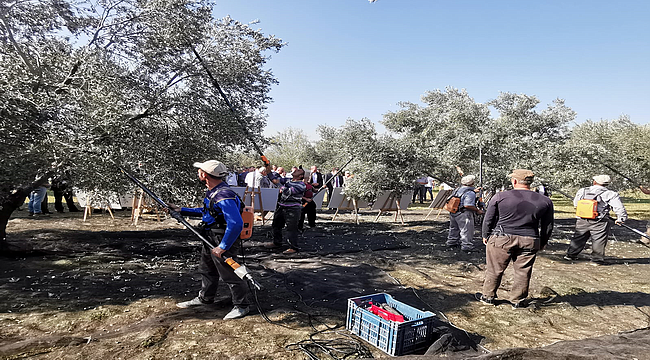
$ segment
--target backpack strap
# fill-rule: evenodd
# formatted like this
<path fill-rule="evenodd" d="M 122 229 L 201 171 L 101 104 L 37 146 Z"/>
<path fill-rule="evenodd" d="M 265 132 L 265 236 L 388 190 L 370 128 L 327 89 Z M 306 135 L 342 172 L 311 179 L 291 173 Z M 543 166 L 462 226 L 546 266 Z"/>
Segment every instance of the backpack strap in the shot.
<path fill-rule="evenodd" d="M 208 205 L 208 210 L 211 216 L 213 216 L 216 220 L 216 213 L 214 210 L 215 198 L 218 193 L 222 191 L 227 189 L 230 190 L 229 187 L 223 187 L 221 188 L 216 190 L 210 197 L 209 206 Z M 242 199 L 236 192 L 232 191 L 239 200 L 240 204 L 240 214 L 242 213 L 245 207 L 244 201 Z"/>
<path fill-rule="evenodd" d="M 610 207 L 609 206 L 608 202 L 602 199 L 601 195 L 609 190 L 606 188 L 593 193 L 588 192 L 588 188 L 584 188 L 585 190 L 584 195 L 583 193 L 582 199 L 593 200 L 594 200 L 599 203 L 601 201 L 606 204 L 605 213 L 606 214 L 602 214 L 598 213 L 598 219 L 602 219 L 603 217 L 607 216 L 608 212 L 607 207 Z M 587 195 L 593 196 L 593 198 L 589 199 L 587 199 Z"/>

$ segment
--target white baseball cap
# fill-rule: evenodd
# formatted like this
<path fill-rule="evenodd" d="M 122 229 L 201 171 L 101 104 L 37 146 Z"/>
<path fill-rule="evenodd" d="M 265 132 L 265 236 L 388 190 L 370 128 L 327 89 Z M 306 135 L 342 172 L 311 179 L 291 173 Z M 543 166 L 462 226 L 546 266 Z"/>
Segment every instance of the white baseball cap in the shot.
<path fill-rule="evenodd" d="M 467 186 L 469 186 L 474 185 L 476 176 L 472 175 L 466 175 L 468 176 L 464 176 L 461 180 L 461 184 Z"/>
<path fill-rule="evenodd" d="M 608 185 L 611 181 L 611 180 L 610 176 L 606 175 L 596 175 L 598 176 L 594 176 L 593 179 L 597 184 L 604 185 Z"/>
<path fill-rule="evenodd" d="M 200 169 L 213 176 L 218 177 L 222 177 L 228 175 L 228 170 L 224 164 L 216 160 L 209 160 L 202 163 L 200 162 L 194 162 L 193 166 Z"/>

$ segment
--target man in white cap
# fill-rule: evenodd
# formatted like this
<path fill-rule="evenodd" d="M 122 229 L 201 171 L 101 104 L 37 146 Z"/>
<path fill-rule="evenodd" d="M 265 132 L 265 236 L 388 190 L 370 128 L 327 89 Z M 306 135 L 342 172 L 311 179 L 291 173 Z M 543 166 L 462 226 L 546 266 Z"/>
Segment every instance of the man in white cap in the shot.
<path fill-rule="evenodd" d="M 455 190 L 452 196 L 456 196 L 460 198 L 460 203 L 459 210 L 455 213 L 450 213 L 450 222 L 448 238 L 446 244 L 448 248 L 456 248 L 460 247 L 462 251 L 470 252 L 476 249 L 473 243 L 475 214 L 481 214 L 484 212 L 476 206 L 476 191 L 479 191 L 474 187 L 475 181 L 475 175 L 469 175 L 464 177 L 460 180 L 462 186 Z"/>
<path fill-rule="evenodd" d="M 579 254 L 584 248 L 590 238 L 592 242 L 591 265 L 606 265 L 604 258 L 607 241 L 611 228 L 611 224 L 609 214 L 610 210 L 614 211 L 617 217 L 615 223 L 620 226 L 627 218 L 627 213 L 618 193 L 607 188 L 611 181 L 610 175 L 598 175 L 593 177 L 593 185 L 589 187 L 578 190 L 573 202 L 575 207 L 579 209 L 579 202 L 583 200 L 591 200 L 595 205 L 594 211 L 586 216 L 582 211 L 577 211 L 576 228 L 566 255 L 563 259 L 571 261 L 576 260 Z"/>
<path fill-rule="evenodd" d="M 247 298 L 248 288 L 246 283 L 236 275 L 233 269 L 225 262 L 225 258 L 232 258 L 236 260 L 241 244 L 239 236 L 243 228 L 243 222 L 241 214 L 243 207 L 240 198 L 228 185 L 224 180 L 228 175 L 228 171 L 224 164 L 215 160 L 210 160 L 202 163 L 194 163 L 194 167 L 198 168 L 198 176 L 200 181 L 204 183 L 208 189 L 203 200 L 203 207 L 195 208 L 179 207 L 173 204 L 168 204 L 172 209 L 184 216 L 202 216 L 201 232 L 205 237 L 213 242 L 214 247 L 211 251 L 207 244 L 203 244 L 200 260 L 199 269 L 202 279 L 202 286 L 198 296 L 191 300 L 176 304 L 181 308 L 212 304 L 216 295 L 218 282 L 221 278 L 230 288 L 234 308 L 225 316 L 224 320 L 239 318 L 249 313 L 249 303 Z"/>

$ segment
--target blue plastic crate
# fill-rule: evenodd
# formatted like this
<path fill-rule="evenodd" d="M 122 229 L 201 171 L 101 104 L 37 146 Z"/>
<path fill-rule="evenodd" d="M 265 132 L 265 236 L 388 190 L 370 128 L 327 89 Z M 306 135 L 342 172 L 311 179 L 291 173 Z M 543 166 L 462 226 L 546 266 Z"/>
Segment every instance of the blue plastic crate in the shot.
<path fill-rule="evenodd" d="M 383 293 L 348 299 L 348 310 L 346 328 L 351 332 L 388 354 L 394 356 L 405 355 L 425 346 L 432 339 L 435 315 L 431 312 L 419 310 L 393 299 L 389 294 Z M 404 315 L 405 321 L 400 323 L 384 319 L 367 310 L 360 307 L 361 303 L 370 299 L 374 304 L 386 303 Z"/>

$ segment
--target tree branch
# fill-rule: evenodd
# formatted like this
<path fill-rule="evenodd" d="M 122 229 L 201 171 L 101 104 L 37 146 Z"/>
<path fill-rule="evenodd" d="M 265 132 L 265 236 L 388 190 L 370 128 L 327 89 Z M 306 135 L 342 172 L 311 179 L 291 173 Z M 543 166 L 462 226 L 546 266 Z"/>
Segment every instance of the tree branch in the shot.
<path fill-rule="evenodd" d="M 12 31 L 6 19 L 5 12 L 0 11 L 0 21 L 5 29 L 7 36 L 9 40 L 12 44 L 16 51 L 23 61 L 25 65 L 32 74 L 38 77 L 40 76 L 36 70 L 28 57 L 28 55 L 24 52 L 22 48 L 15 39 Z"/>

